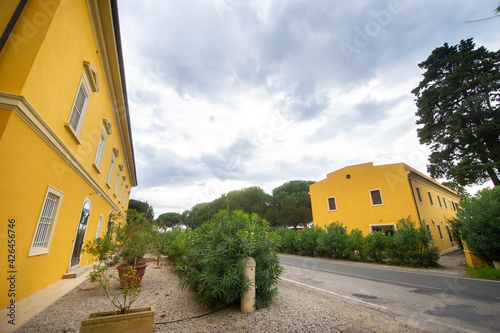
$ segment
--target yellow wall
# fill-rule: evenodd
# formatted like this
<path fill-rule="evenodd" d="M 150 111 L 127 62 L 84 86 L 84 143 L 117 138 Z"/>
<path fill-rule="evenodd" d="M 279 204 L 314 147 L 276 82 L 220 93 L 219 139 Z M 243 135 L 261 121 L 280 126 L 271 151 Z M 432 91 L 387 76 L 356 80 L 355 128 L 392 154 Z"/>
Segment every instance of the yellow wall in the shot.
<path fill-rule="evenodd" d="M 448 201 L 448 209 L 439 209 L 436 195 L 447 199 L 452 198 L 458 203 L 458 196 L 452 197 L 452 193 L 440 189 L 436 186 L 427 183 L 433 181 L 425 179 L 412 180 L 411 185 L 408 179 L 408 175 L 412 169 L 402 163 L 376 166 L 371 163 L 366 163 L 347 167 L 328 174 L 327 178 L 311 185 L 310 190 L 314 224 L 323 228 L 337 221 L 342 222 L 346 227 L 348 232 L 355 228 L 362 230 L 365 236 L 371 232 L 371 226 L 396 224 L 399 219 L 410 217 L 419 224 L 419 214 L 422 219 L 430 223 L 431 232 L 435 241 L 435 245 L 442 249 L 451 247 L 445 225 L 445 217 L 454 216 L 454 211 L 450 210 Z M 424 201 L 417 210 L 412 194 L 412 185 L 415 189 L 415 184 L 420 187 Z M 384 205 L 372 206 L 370 190 L 380 189 Z M 336 197 L 337 211 L 329 211 L 327 198 Z M 428 197 L 427 190 L 432 193 L 435 207 L 427 206 L 425 201 Z M 443 222 L 442 228 L 443 240 L 438 237 L 437 224 Z M 433 219 L 436 224 L 431 224 Z"/>
<path fill-rule="evenodd" d="M 85 237 L 85 241 L 94 239 L 100 214 L 103 216 L 100 234 L 105 234 L 110 212 L 118 210 L 124 214 L 130 191 L 135 182 L 131 177 L 135 170 L 128 170 L 124 150 L 132 148 L 122 146 L 111 103 L 109 89 L 117 89 L 106 84 L 87 6 L 86 0 L 55 1 L 29 1 L 26 6 L 8 41 L 0 53 L 0 100 L 8 100 L 9 105 L 0 106 L 0 175 L 1 201 L 0 219 L 5 225 L 10 218 L 16 218 L 16 301 L 21 299 L 59 280 L 69 269 L 73 246 L 82 207 L 86 199 L 92 203 Z M 63 195 L 49 253 L 29 256 L 29 252 L 49 185 L 60 191 Z M 92 93 L 80 135 L 81 145 L 76 142 L 65 127 L 84 71 L 84 61 L 90 62 L 97 71 L 100 91 Z M 99 172 L 93 167 L 104 119 L 110 119 L 112 131 L 107 137 Z M 114 148 L 119 148 L 119 153 L 113 168 L 110 186 L 106 185 Z M 19 111 L 12 96 L 24 98 L 23 111 Z M 119 164 L 124 168 L 121 172 L 116 197 L 114 191 Z M 6 306 L 10 300 L 6 292 L 0 296 L 0 307 Z M 91 262 L 90 256 L 83 253 L 79 264 L 85 266 Z M 8 289 L 8 281 L 2 277 L 0 284 L 3 291 Z M 2 243 L 7 240 L 7 231 L 5 227 L 0 232 Z M 7 260 L 3 260 L 0 265 L 3 273 L 8 271 Z M 122 176 L 126 176 L 122 195 L 119 199 Z M 0 25 L 6 20 L 0 15 Z M 6 8 L 2 2 L 0 11 Z"/>

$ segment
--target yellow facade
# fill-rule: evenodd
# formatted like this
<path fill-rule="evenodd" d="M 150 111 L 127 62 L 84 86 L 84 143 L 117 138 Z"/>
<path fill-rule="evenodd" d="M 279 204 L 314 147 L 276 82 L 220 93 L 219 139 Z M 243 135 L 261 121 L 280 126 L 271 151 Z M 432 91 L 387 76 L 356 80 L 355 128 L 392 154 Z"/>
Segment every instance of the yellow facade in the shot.
<path fill-rule="evenodd" d="M 399 219 L 411 216 L 413 220 L 426 226 L 431 232 L 434 244 L 442 250 L 453 246 L 449 232 L 447 220 L 456 215 L 456 205 L 461 198 L 455 192 L 403 163 L 375 166 L 371 162 L 347 167 L 328 174 L 327 178 L 311 185 L 310 190 L 314 225 L 324 227 L 337 221 L 342 222 L 349 232 L 356 228 L 363 231 L 364 236 L 376 229 L 388 232 L 396 227 L 396 223 Z"/>
<path fill-rule="evenodd" d="M 4 276 L 0 280 L 1 289 L 14 292 L 3 292 L 0 298 L 0 306 L 4 307 L 29 295 L 61 279 L 64 274 L 91 263 L 91 258 L 79 251 L 81 243 L 106 233 L 111 214 L 123 219 L 132 187 L 137 184 L 117 19 L 116 1 L 78 0 L 67 1 L 55 0 L 28 1 L 16 17 L 15 10 L 20 1 L 7 0 L 0 3 L 0 29 L 7 40 L 0 50 L 0 195 L 0 218 L 4 226 L 0 231 L 1 247 L 5 258 L 0 264 Z M 16 22 L 12 31 L 7 31 L 8 21 Z"/>

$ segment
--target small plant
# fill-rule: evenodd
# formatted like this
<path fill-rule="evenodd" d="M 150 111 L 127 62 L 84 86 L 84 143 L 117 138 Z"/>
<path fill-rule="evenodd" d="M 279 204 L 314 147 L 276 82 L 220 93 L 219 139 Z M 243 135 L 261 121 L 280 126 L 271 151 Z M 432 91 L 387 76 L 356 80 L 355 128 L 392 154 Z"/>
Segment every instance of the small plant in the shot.
<path fill-rule="evenodd" d="M 115 240 L 117 253 L 124 266 L 137 266 L 137 264 L 149 250 L 155 250 L 153 240 L 154 236 L 153 223 L 147 216 L 132 209 L 127 211 L 127 221 L 123 226 L 116 228 L 116 235 Z"/>
<path fill-rule="evenodd" d="M 136 270 L 131 266 L 127 266 L 125 275 L 131 282 L 121 290 L 120 296 L 112 295 L 110 291 L 111 281 L 115 280 L 119 281 L 119 278 L 113 273 L 109 274 L 109 268 L 116 265 L 119 258 L 116 253 L 117 249 L 116 244 L 110 235 L 97 238 L 93 241 L 89 241 L 85 244 L 84 251 L 98 258 L 98 263 L 94 265 L 89 275 L 90 279 L 94 286 L 94 289 L 103 289 L 110 302 L 113 313 L 119 313 L 123 314 L 128 312 L 132 304 L 136 301 L 139 296 L 140 290 L 140 279 L 136 274 Z"/>

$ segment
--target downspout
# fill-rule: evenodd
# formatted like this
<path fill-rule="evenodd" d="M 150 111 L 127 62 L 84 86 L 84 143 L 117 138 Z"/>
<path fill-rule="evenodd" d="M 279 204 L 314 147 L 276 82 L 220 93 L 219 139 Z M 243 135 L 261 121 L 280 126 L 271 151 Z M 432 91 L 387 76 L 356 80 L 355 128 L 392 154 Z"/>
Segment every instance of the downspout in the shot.
<path fill-rule="evenodd" d="M 21 0 L 8 23 L 0 38 L 0 52 L 1 52 L 8 39 L 8 38 L 19 18 L 21 13 L 25 6 L 28 0 Z"/>
<path fill-rule="evenodd" d="M 422 223 L 418 207 L 416 200 L 414 191 L 413 186 L 411 180 L 411 176 L 412 172 L 410 171 L 407 176 L 409 183 L 413 199 L 417 213 L 418 218 L 420 226 Z"/>

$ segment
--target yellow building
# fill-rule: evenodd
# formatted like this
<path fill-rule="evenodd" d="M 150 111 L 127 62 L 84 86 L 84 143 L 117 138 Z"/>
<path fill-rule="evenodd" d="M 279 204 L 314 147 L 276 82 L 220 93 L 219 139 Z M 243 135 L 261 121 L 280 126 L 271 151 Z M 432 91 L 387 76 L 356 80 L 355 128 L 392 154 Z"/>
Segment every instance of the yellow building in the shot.
<path fill-rule="evenodd" d="M 431 233 L 434 245 L 442 250 L 454 246 L 447 221 L 456 215 L 457 204 L 460 199 L 456 192 L 442 185 L 433 179 L 402 163 L 374 166 L 372 162 L 346 167 L 328 174 L 326 179 L 310 185 L 310 192 L 314 225 L 324 227 L 337 221 L 342 222 L 349 232 L 355 228 L 362 230 L 365 236 L 375 230 L 379 230 L 389 233 L 396 228 L 397 220 L 411 216 L 413 220 L 426 226 Z"/>
<path fill-rule="evenodd" d="M 2 258 L 0 266 L 2 274 L 0 304 L 2 308 L 31 294 L 61 279 L 64 274 L 90 263 L 90 256 L 81 253 L 83 243 L 107 232 L 113 214 L 124 217 L 131 190 L 137 184 L 120 40 L 116 0 L 42 0 L 38 1 L 2 0 L 0 4 L 0 130 L 0 219 L 2 226 L 0 233 Z"/>

